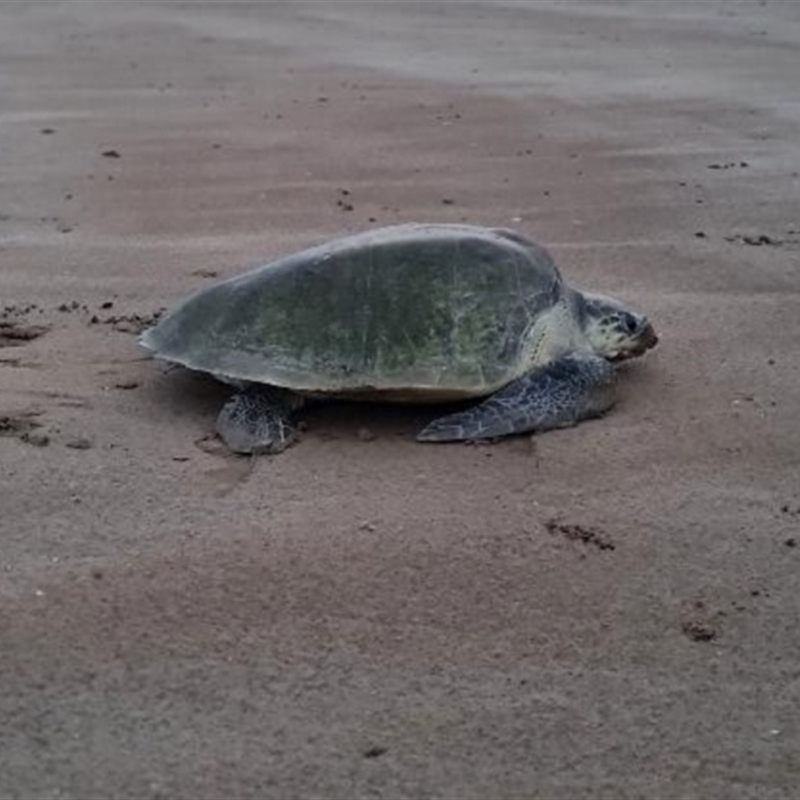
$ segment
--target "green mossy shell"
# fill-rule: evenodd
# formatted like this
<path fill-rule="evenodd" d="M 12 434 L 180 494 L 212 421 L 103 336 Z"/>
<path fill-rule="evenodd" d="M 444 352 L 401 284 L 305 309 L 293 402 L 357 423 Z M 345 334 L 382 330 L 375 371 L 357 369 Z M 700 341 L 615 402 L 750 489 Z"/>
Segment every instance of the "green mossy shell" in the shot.
<path fill-rule="evenodd" d="M 414 399 L 472 396 L 491 392 L 518 376 L 525 367 L 523 348 L 526 333 L 538 315 L 558 302 L 564 290 L 558 270 L 545 250 L 512 232 L 457 225 L 401 225 L 346 237 L 287 257 L 198 292 L 180 304 L 142 337 L 142 343 L 158 356 L 227 379 L 267 383 L 305 392 L 374 396 L 383 393 Z"/>

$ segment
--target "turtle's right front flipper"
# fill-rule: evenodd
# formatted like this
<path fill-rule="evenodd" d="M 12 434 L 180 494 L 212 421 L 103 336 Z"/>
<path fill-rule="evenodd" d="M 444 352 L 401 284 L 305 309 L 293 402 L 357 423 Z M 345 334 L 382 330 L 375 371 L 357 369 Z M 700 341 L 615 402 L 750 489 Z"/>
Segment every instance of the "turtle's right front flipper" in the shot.
<path fill-rule="evenodd" d="M 531 431 L 541 431 L 574 425 L 583 419 L 599 416 L 611 407 L 614 401 L 614 368 L 604 359 L 584 352 L 570 352 L 543 366 L 537 367 L 506 386 L 475 407 L 434 420 L 417 437 L 417 441 L 449 441 L 486 439 Z"/>

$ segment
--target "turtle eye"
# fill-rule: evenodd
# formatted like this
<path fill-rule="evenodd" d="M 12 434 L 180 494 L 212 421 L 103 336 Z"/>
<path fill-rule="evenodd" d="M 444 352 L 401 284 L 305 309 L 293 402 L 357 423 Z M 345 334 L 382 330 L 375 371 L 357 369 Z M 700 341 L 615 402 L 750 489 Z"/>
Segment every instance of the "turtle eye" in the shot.
<path fill-rule="evenodd" d="M 635 334 L 639 327 L 639 323 L 636 318 L 629 314 L 625 314 L 622 319 L 622 326 L 628 334 Z"/>

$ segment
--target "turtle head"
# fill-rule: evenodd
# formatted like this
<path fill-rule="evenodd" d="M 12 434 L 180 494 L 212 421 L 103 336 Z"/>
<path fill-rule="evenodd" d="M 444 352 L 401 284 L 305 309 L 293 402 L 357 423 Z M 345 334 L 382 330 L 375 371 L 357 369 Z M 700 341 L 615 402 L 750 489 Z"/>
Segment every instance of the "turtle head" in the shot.
<path fill-rule="evenodd" d="M 589 343 L 596 354 L 612 362 L 621 361 L 641 355 L 657 343 L 658 338 L 650 322 L 644 316 L 633 311 L 617 300 L 599 294 L 584 294 L 584 332 Z"/>

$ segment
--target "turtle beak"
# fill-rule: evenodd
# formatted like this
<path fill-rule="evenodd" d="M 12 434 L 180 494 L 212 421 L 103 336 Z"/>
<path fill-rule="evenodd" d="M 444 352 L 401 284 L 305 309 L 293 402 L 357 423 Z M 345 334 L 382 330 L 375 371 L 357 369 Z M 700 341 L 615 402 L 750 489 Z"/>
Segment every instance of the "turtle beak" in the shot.
<path fill-rule="evenodd" d="M 642 354 L 647 350 L 655 347 L 659 340 L 657 335 L 654 330 L 653 326 L 648 322 L 641 335 L 641 348 L 637 354 Z"/>
<path fill-rule="evenodd" d="M 656 346 L 659 340 L 651 324 L 648 321 L 638 337 L 635 346 L 623 351 L 618 352 L 609 360 L 615 363 L 623 361 L 643 355 L 648 350 Z"/>
<path fill-rule="evenodd" d="M 642 331 L 635 347 L 623 357 L 630 358 L 641 356 L 648 350 L 654 347 L 659 342 L 658 337 L 654 330 L 652 325 L 648 322 Z"/>

